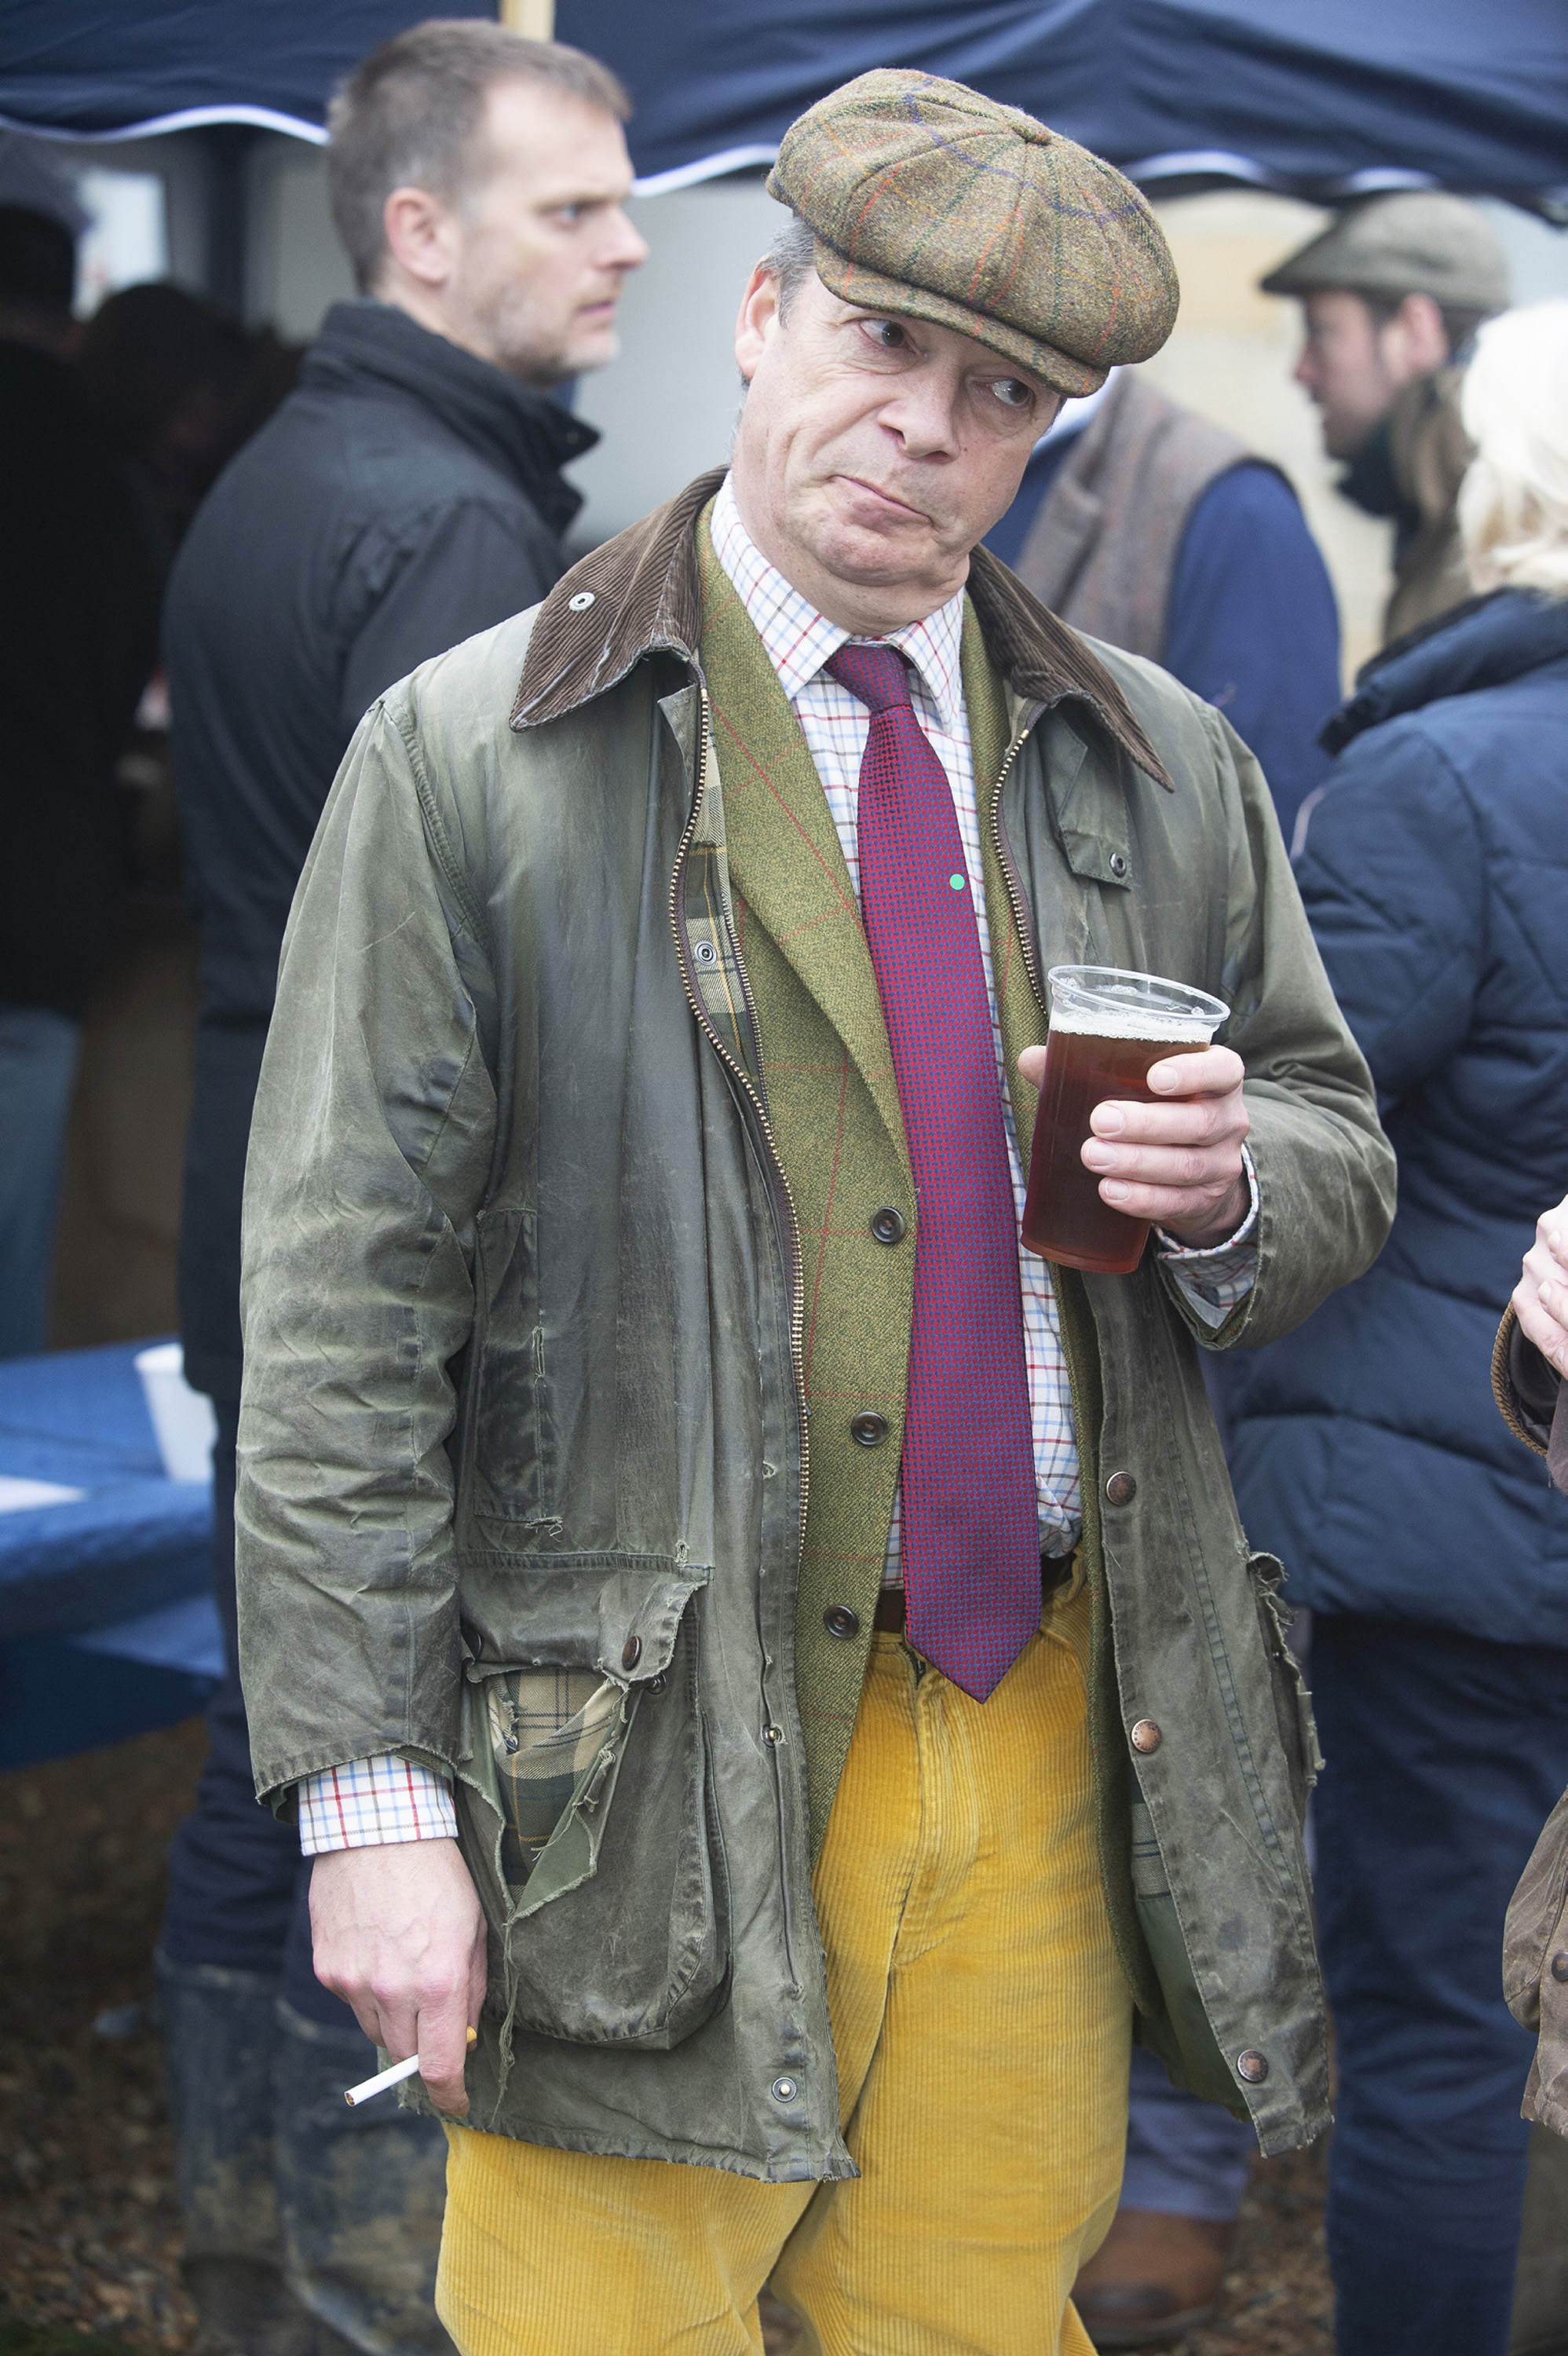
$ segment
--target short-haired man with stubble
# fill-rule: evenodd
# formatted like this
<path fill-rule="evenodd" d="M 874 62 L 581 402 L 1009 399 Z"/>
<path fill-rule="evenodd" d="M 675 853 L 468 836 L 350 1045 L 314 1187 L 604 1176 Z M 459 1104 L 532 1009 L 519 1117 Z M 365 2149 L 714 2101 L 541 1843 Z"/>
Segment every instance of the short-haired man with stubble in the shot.
<path fill-rule="evenodd" d="M 230 1672 L 209 1715 L 210 1755 L 197 1810 L 176 1836 L 159 1960 L 178 2128 L 187 2276 L 209 2340 L 262 2356 L 310 2347 L 320 2326 L 376 2354 L 445 2344 L 430 2302 L 442 2200 L 440 2136 L 388 2106 L 356 2125 L 340 2091 L 375 2064 L 351 2014 L 312 1974 L 299 1838 L 254 1806 L 245 1714 L 233 1658 L 232 1456 L 240 1383 L 238 1239 L 245 1146 L 287 910 L 333 776 L 366 706 L 418 663 L 539 600 L 565 568 L 561 537 L 581 502 L 559 470 L 596 439 L 550 396 L 550 388 L 614 356 L 616 298 L 646 249 L 622 209 L 631 185 L 621 87 L 593 59 L 479 21 L 436 21 L 403 33 L 362 62 L 334 100 L 326 163 L 334 217 L 362 294 L 333 307 L 304 362 L 299 388 L 222 477 L 188 531 L 172 584 L 165 626 L 176 775 L 202 937 L 202 1004 L 181 1248 L 181 1306 L 187 1376 L 217 1404 L 215 1567 L 230 1639 Z"/>
<path fill-rule="evenodd" d="M 298 1818 L 313 1849 L 315 1968 L 451 2123 L 439 2312 L 468 2356 L 754 2356 L 770 2275 L 818 2352 L 1088 2356 L 1070 2286 L 1116 2205 L 1133 2025 L 1185 2083 L 1252 2115 L 1265 2150 L 1303 2142 L 1327 2119 L 1327 2055 L 1300 1833 L 1311 1723 L 1280 1635 L 1267 1558 L 1247 1559 L 1195 1355 L 1283 1332 L 1373 1257 L 1388 1226 L 1392 1175 L 1365 1070 L 1323 980 L 1259 769 L 1223 720 L 1156 669 L 1058 624 L 982 546 L 1061 400 L 1157 348 L 1175 316 L 1176 279 L 1157 221 L 1120 174 L 1018 112 L 923 73 L 873 71 L 824 99 L 788 130 L 770 187 L 797 219 L 744 289 L 735 349 L 748 389 L 731 462 L 577 565 L 537 608 L 415 673 L 368 713 L 333 790 L 291 918 L 247 1168 L 239 1532 L 241 1648 L 260 1794 Z M 1135 1275 L 1084 1278 L 1019 1251 L 1019 1216 L 1043 1059 L 1045 971 L 1071 959 L 1157 971 L 1224 994 L 1227 1043 L 1154 1066 L 1152 1103 L 1102 1106 L 1083 1156 L 1115 1206 L 1159 1225 Z"/>

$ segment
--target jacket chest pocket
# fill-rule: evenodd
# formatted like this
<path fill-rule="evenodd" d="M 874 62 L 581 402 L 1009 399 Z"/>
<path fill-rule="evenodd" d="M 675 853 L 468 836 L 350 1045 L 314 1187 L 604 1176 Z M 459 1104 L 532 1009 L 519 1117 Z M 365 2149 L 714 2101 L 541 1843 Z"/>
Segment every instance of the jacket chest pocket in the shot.
<path fill-rule="evenodd" d="M 709 2017 L 722 1996 L 731 1963 L 728 1891 L 698 1678 L 699 1620 L 689 1601 L 668 1644 L 651 1651 L 640 1681 L 623 1686 L 592 1665 L 501 1672 L 477 1687 L 482 1714 L 474 1732 L 501 1829 L 485 1823 L 465 1791 L 465 1847 L 497 1932 L 503 1964 L 487 2001 L 515 2028 L 576 2042 L 663 2050 L 679 2044 Z"/>

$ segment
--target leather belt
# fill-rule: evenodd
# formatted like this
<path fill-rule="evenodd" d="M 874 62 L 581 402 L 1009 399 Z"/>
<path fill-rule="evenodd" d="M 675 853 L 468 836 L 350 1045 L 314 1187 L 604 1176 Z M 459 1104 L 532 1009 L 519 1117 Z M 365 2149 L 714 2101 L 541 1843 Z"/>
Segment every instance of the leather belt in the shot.
<path fill-rule="evenodd" d="M 874 1625 L 877 1631 L 903 1636 L 906 1625 L 906 1604 L 904 1589 L 901 1586 L 894 1588 L 884 1587 L 880 1590 L 874 1614 Z M 1058 1557 L 1042 1556 L 1040 1567 L 1042 1600 L 1070 1582 L 1072 1573 L 1074 1554 Z"/>

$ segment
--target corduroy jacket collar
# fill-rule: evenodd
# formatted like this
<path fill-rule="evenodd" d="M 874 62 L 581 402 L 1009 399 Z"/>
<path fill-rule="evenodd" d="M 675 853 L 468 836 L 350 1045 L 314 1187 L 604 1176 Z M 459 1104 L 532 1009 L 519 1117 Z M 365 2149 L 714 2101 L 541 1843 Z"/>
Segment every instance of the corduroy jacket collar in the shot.
<path fill-rule="evenodd" d="M 663 650 L 695 667 L 703 623 L 696 521 L 725 477 L 720 468 L 704 475 L 648 517 L 588 555 L 562 577 L 543 603 L 530 637 L 510 723 L 517 730 L 558 720 L 617 684 L 644 656 Z M 1168 789 L 1172 783 L 1114 680 L 1081 637 L 1058 620 L 984 547 L 974 549 L 967 586 L 989 651 L 1003 676 L 1023 700 L 1042 708 L 1075 701 L 1136 766 Z"/>

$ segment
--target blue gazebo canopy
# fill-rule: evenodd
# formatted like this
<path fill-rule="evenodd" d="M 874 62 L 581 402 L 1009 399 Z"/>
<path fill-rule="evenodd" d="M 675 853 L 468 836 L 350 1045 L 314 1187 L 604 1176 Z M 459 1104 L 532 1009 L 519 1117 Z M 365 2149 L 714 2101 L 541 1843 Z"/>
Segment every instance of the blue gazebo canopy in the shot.
<path fill-rule="evenodd" d="M 633 155 L 645 188 L 673 186 L 767 160 L 790 119 L 828 88 L 873 65 L 910 65 L 956 77 L 1038 115 L 1149 182 L 1231 180 L 1328 199 L 1377 187 L 1433 185 L 1568 211 L 1568 7 L 1554 0 L 559 0 L 556 34 L 605 59 L 634 93 Z M 400 0 L 5 0 L 0 121 L 19 131 L 105 138 L 216 122 L 250 123 L 319 140 L 331 87 L 357 57 L 425 12 Z M 493 9 L 434 0 L 432 13 L 490 16 Z"/>

